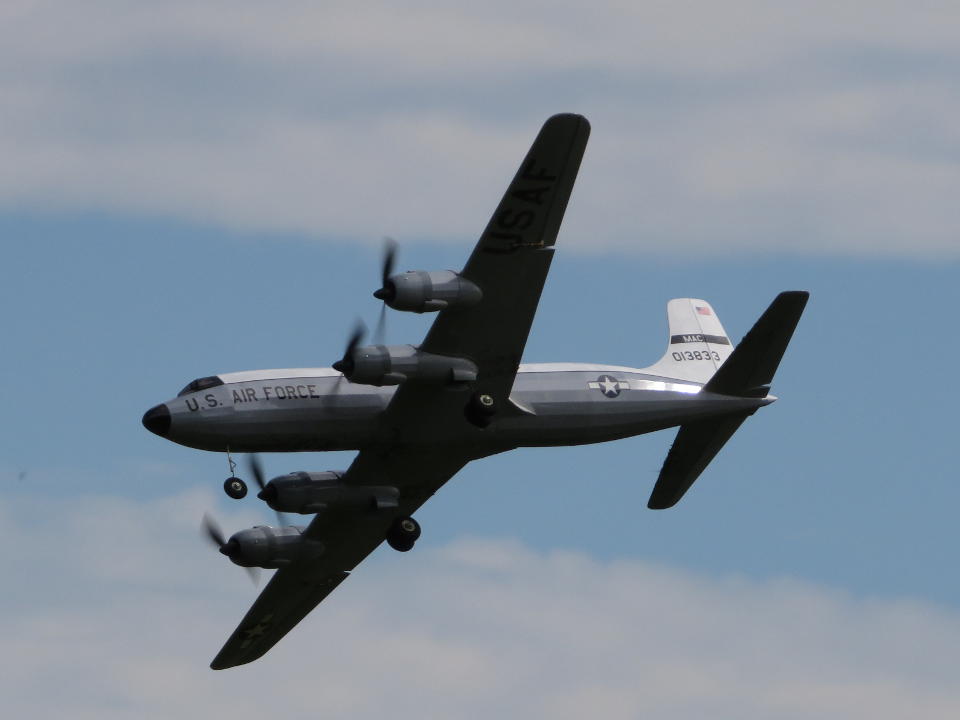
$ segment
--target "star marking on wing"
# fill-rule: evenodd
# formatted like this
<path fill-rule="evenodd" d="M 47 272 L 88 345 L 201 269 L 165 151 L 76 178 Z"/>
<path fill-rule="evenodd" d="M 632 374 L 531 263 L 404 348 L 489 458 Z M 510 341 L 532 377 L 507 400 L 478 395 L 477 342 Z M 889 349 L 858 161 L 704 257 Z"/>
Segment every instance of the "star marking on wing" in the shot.
<path fill-rule="evenodd" d="M 596 381 L 587 383 L 591 389 L 599 389 L 607 398 L 614 398 L 618 396 L 622 390 L 629 390 L 630 386 L 629 382 L 619 380 L 609 375 L 601 375 Z"/>
<path fill-rule="evenodd" d="M 270 625 L 273 615 L 274 614 L 270 613 L 262 618 L 257 624 L 248 628 L 240 630 L 240 633 L 244 638 L 240 648 L 246 648 L 257 638 L 263 636 Z"/>

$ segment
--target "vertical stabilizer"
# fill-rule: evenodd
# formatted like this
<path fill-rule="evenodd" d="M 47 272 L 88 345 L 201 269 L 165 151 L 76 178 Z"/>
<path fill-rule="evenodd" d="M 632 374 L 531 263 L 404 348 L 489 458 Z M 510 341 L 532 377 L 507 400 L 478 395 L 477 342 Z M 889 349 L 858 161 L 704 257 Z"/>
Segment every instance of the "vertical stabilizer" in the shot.
<path fill-rule="evenodd" d="M 709 303 L 704 300 L 691 298 L 671 299 L 667 306 L 669 341 L 667 351 L 659 362 L 643 371 L 656 375 L 702 383 L 707 382 L 732 352 L 732 345 L 718 317 Z"/>

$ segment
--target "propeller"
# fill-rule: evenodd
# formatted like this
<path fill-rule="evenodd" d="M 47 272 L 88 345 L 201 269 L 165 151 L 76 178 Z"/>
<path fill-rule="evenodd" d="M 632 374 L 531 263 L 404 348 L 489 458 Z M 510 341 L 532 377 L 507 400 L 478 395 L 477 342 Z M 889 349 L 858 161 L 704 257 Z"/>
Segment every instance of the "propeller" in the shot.
<path fill-rule="evenodd" d="M 218 548 L 219 552 L 232 559 L 239 550 L 239 546 L 237 542 L 233 540 L 227 541 L 219 525 L 208 513 L 204 513 L 203 518 L 203 531 L 206 537 Z M 252 567 L 244 567 L 255 587 L 259 585 L 260 568 Z"/>
<path fill-rule="evenodd" d="M 366 333 L 366 327 L 362 321 L 358 319 L 350 336 L 343 357 L 332 365 L 333 369 L 343 373 L 345 375 L 351 374 L 354 368 L 354 362 L 353 353 L 360 343 Z"/>
<path fill-rule="evenodd" d="M 250 454 L 248 457 L 248 462 L 250 471 L 257 485 L 262 492 L 265 489 L 266 485 L 264 473 L 258 455 L 254 454 Z"/>
<path fill-rule="evenodd" d="M 270 495 L 261 463 L 257 454 L 250 454 L 248 457 L 249 468 L 257 485 L 260 489 L 259 498 L 265 501 L 274 499 Z M 276 511 L 278 522 L 278 527 L 282 527 L 288 524 L 285 517 L 278 511 Z M 274 489 L 274 497 L 276 492 Z"/>
<path fill-rule="evenodd" d="M 219 548 L 228 558 L 230 553 L 227 551 L 227 542 L 221 528 L 216 522 L 208 513 L 204 513 L 203 518 L 203 528 L 204 532 L 211 542 Z"/>
<path fill-rule="evenodd" d="M 398 244 L 392 238 L 388 237 L 384 239 L 384 247 L 382 269 L 381 288 L 374 292 L 374 297 L 385 301 L 392 300 L 396 292 L 396 288 L 388 281 L 393 273 L 397 252 Z"/>
<path fill-rule="evenodd" d="M 384 344 L 386 315 L 387 304 L 396 297 L 396 286 L 388 280 L 393 274 L 396 259 L 398 244 L 392 238 L 386 237 L 384 241 L 381 288 L 374 292 L 374 297 L 384 301 L 382 306 L 374 337 L 374 344 Z"/>

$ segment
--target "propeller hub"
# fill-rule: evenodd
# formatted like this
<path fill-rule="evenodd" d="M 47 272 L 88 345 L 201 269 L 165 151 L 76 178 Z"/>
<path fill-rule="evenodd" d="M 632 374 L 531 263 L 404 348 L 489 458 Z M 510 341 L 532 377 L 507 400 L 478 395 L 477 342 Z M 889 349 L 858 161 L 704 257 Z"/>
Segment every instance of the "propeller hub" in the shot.
<path fill-rule="evenodd" d="M 394 283 L 389 281 L 384 283 L 383 287 L 375 291 L 372 295 L 377 299 L 381 300 L 389 304 L 396 298 L 396 287 Z"/>
<path fill-rule="evenodd" d="M 348 376 L 354 372 L 355 364 L 353 356 L 354 352 L 359 345 L 366 331 L 365 327 L 359 319 L 348 341 L 343 357 L 332 365 L 333 369 L 343 373 Z"/>
<path fill-rule="evenodd" d="M 224 544 L 219 548 L 219 552 L 232 559 L 236 556 L 240 549 L 240 545 L 235 539 L 231 538 L 228 542 Z"/>
<path fill-rule="evenodd" d="M 277 487 L 269 483 L 265 488 L 258 493 L 257 497 L 270 505 L 277 499 L 278 495 Z"/>

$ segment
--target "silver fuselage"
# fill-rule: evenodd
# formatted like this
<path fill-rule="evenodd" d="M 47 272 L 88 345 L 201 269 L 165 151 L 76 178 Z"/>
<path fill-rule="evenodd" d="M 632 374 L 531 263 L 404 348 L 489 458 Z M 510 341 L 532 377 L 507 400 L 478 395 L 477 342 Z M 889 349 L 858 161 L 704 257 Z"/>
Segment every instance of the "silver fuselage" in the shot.
<path fill-rule="evenodd" d="M 330 368 L 252 371 L 219 375 L 224 384 L 181 395 L 165 403 L 171 417 L 165 437 L 182 445 L 212 451 L 263 452 L 352 450 L 379 445 L 449 443 L 471 444 L 478 456 L 522 446 L 557 446 L 604 442 L 662 429 L 702 418 L 747 411 L 772 403 L 775 398 L 735 398 L 702 392 L 699 384 L 653 375 L 639 369 L 591 364 L 555 363 L 521 365 L 510 396 L 510 412 L 499 412 L 496 421 L 482 431 L 468 423 L 450 423 L 425 434 L 394 427 L 385 431 L 380 419 L 397 388 L 352 384 Z"/>

